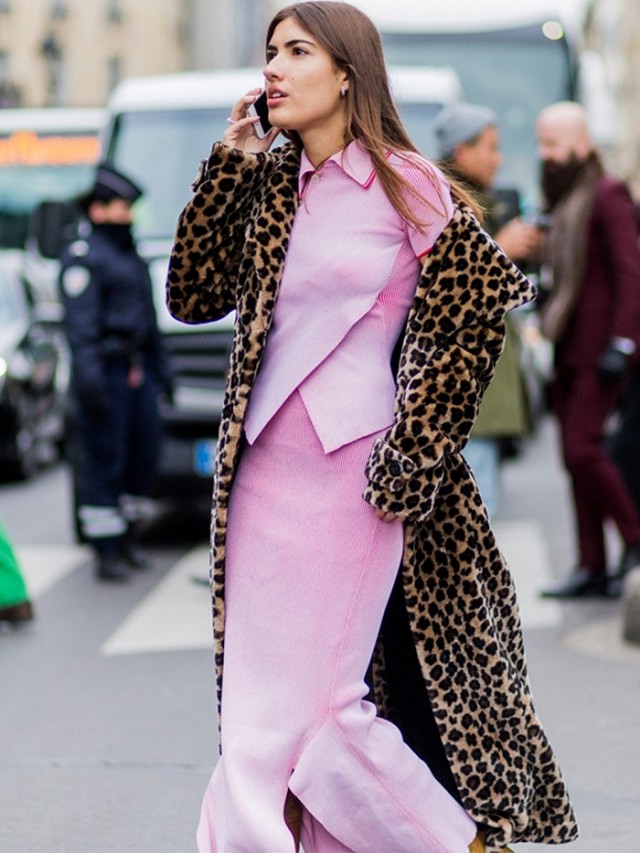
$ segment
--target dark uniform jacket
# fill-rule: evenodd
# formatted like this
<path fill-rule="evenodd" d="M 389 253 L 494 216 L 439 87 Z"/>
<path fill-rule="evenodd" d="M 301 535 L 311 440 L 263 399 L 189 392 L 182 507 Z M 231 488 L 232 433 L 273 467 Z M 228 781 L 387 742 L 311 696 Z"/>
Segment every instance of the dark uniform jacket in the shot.
<path fill-rule="evenodd" d="M 574 839 L 577 830 L 565 786 L 531 700 L 513 582 L 495 542 L 476 485 L 460 454 L 502 348 L 505 311 L 534 298 L 534 289 L 481 229 L 469 210 L 458 208 L 426 259 L 406 328 L 398 372 L 394 424 L 374 445 L 367 469 L 366 501 L 405 519 L 405 551 L 399 587 L 406 631 L 381 636 L 374 666 L 374 694 L 380 715 L 404 719 L 417 733 L 427 731 L 432 721 L 461 803 L 477 823 L 487 827 L 487 850 L 496 851 L 511 841 L 561 842 Z M 243 420 L 272 317 L 296 206 L 299 153 L 290 144 L 268 154 L 248 155 L 217 143 L 195 186 L 195 193 L 180 217 L 169 269 L 167 292 L 169 310 L 176 318 L 191 323 L 208 322 L 236 309 L 237 321 L 215 469 L 212 533 L 212 576 L 218 688 L 223 679 L 225 606 L 224 597 L 225 542 L 229 496 L 242 442 Z M 395 711 L 411 690 L 393 692 L 393 681 L 403 683 L 404 673 L 386 672 L 385 653 L 388 643 L 402 645 L 404 655 L 414 664 L 412 689 L 421 701 Z"/>
<path fill-rule="evenodd" d="M 108 227 L 92 228 L 86 239 L 75 240 L 64 252 L 61 259 L 60 288 L 65 310 L 65 327 L 73 358 L 74 387 L 81 403 L 90 403 L 106 399 L 107 391 L 105 367 L 110 359 L 143 357 L 162 385 L 169 386 L 171 381 L 169 368 L 157 327 L 150 276 L 146 263 L 140 258 L 133 245 L 128 246 L 110 236 Z"/>

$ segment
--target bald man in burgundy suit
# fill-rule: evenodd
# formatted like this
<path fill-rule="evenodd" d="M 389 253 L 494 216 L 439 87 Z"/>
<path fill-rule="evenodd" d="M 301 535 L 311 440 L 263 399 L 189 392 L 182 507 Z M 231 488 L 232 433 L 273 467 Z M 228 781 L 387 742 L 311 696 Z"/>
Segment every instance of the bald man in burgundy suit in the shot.
<path fill-rule="evenodd" d="M 640 330 L 640 256 L 635 211 L 629 192 L 621 182 L 606 174 L 589 138 L 585 111 L 580 105 L 564 101 L 542 110 L 537 121 L 538 154 L 542 162 L 542 187 L 549 208 L 551 224 L 545 253 L 554 276 L 550 295 L 541 308 L 541 328 L 555 346 L 555 373 L 551 386 L 551 405 L 559 421 L 564 463 L 571 479 L 577 535 L 577 564 L 571 575 L 556 586 L 541 592 L 546 597 L 571 598 L 619 594 L 622 577 L 633 567 L 640 564 L 640 515 L 620 473 L 606 451 L 604 429 L 608 417 L 614 409 L 632 365 L 637 361 Z M 607 572 L 604 523 L 608 518 L 616 525 L 623 543 L 622 555 L 615 571 Z"/>

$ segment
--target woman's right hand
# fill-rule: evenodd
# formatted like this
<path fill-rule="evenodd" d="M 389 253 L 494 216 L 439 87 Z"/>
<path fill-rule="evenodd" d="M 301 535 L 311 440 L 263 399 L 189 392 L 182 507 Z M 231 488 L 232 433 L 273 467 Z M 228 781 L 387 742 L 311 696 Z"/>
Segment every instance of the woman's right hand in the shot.
<path fill-rule="evenodd" d="M 247 109 L 256 99 L 262 90 L 258 88 L 250 91 L 237 102 L 232 109 L 229 118 L 229 126 L 225 132 L 222 139 L 223 144 L 240 150 L 246 153 L 255 153 L 268 151 L 279 132 L 279 128 L 273 128 L 261 139 L 256 136 L 253 127 L 259 120 L 258 116 L 247 116 Z"/>

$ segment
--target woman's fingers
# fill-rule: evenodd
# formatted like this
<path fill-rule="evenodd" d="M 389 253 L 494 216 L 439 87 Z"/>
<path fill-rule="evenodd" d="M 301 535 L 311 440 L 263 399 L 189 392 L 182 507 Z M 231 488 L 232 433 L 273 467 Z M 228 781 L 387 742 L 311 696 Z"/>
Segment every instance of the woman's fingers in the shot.
<path fill-rule="evenodd" d="M 260 120 L 255 116 L 247 116 L 247 109 L 255 100 L 262 90 L 254 88 L 236 102 L 227 120 L 228 126 L 221 141 L 227 146 L 236 148 L 249 153 L 267 151 L 279 132 L 277 128 L 273 128 L 260 140 L 254 131 L 253 126 Z"/>
<path fill-rule="evenodd" d="M 256 138 L 253 131 L 254 117 L 244 117 L 239 119 L 235 119 L 230 116 L 228 120 L 229 126 L 224 133 L 222 141 L 229 146 L 247 150 L 247 144 Z"/>
<path fill-rule="evenodd" d="M 387 512 L 377 508 L 375 508 L 374 513 L 377 518 L 387 523 L 392 522 L 398 520 L 398 516 L 397 516 L 392 513 Z"/>
<path fill-rule="evenodd" d="M 262 90 L 259 87 L 248 92 L 238 100 L 232 109 L 229 118 L 236 122 L 242 119 L 246 118 L 246 110 L 255 100 Z"/>

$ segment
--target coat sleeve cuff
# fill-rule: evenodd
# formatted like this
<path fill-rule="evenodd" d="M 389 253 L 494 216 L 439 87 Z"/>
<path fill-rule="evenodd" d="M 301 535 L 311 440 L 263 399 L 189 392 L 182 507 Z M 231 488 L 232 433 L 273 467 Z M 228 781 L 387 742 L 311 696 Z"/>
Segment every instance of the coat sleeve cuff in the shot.
<path fill-rule="evenodd" d="M 209 157 L 200 161 L 196 177 L 190 188 L 195 192 L 206 182 L 215 178 L 219 171 L 230 168 L 234 171 L 239 168 L 243 170 L 250 169 L 256 172 L 256 174 L 261 174 L 268 154 L 248 154 L 219 142 L 215 142 Z"/>
<path fill-rule="evenodd" d="M 441 457 L 436 459 L 434 454 L 433 464 L 419 465 L 414 460 L 390 445 L 382 437 L 375 440 L 365 471 L 368 482 L 363 494 L 364 499 L 374 507 L 393 514 L 402 519 L 419 520 L 425 519 L 432 513 L 436 495 L 443 478 L 444 462 Z"/>

